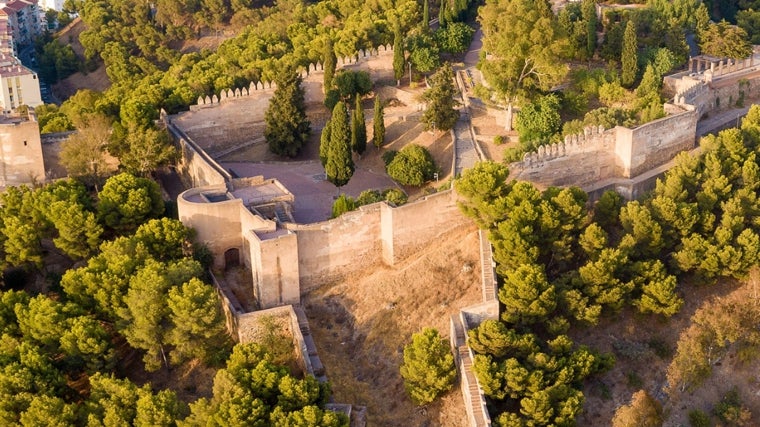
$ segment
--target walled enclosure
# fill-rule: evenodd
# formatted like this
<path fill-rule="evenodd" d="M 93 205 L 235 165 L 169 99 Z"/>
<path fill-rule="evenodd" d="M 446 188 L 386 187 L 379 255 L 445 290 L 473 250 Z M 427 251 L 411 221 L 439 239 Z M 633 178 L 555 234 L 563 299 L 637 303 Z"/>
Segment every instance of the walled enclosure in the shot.
<path fill-rule="evenodd" d="M 0 187 L 13 185 L 30 184 L 36 181 L 45 181 L 45 172 L 40 135 L 36 118 L 31 109 L 27 117 L 7 116 L 0 116 Z"/>
<path fill-rule="evenodd" d="M 266 186 L 281 186 L 278 182 L 259 177 L 245 181 L 233 179 L 232 190 L 223 185 L 214 185 L 187 190 L 178 197 L 179 218 L 186 225 L 197 230 L 197 240 L 206 244 L 214 255 L 214 266 L 221 269 L 225 267 L 224 254 L 231 249 L 238 249 L 243 262 L 252 270 L 254 294 L 262 308 L 299 303 L 301 293 L 334 280 L 382 263 L 392 265 L 447 232 L 470 222 L 459 212 L 455 193 L 451 190 L 437 193 L 419 201 L 395 208 L 381 202 L 365 206 L 334 219 L 316 224 L 299 224 L 264 218 L 255 212 L 255 203 L 267 203 L 272 199 L 246 200 L 239 198 L 243 192 Z M 282 202 L 293 203 L 291 196 L 279 196 Z"/>
<path fill-rule="evenodd" d="M 697 141 L 697 122 L 704 117 L 744 105 L 746 99 L 760 97 L 760 66 L 756 66 L 754 57 L 741 60 L 701 57 L 691 58 L 689 71 L 664 77 L 664 89 L 675 94 L 672 101 L 664 105 L 667 116 L 632 129 L 619 126 L 609 130 L 586 128 L 584 134 L 566 137 L 563 142 L 549 146 L 542 146 L 535 152 L 525 154 L 523 161 L 511 164 L 512 177 L 530 181 L 542 187 L 576 185 L 595 195 L 602 189 L 619 189 L 624 196 L 630 198 L 652 187 L 656 181 L 656 176 L 649 176 L 649 172 L 668 164 L 679 152 L 694 149 Z"/>

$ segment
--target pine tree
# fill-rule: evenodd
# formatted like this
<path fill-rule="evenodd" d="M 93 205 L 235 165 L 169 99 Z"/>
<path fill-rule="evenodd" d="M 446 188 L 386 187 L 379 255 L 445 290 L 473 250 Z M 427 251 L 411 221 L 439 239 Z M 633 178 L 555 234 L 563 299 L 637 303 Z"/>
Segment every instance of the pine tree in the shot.
<path fill-rule="evenodd" d="M 353 151 L 360 155 L 366 150 L 366 146 L 367 140 L 365 118 L 360 96 L 358 94 L 355 98 L 355 108 L 353 112 L 352 123 L 351 145 Z"/>
<path fill-rule="evenodd" d="M 403 76 L 405 67 L 405 62 L 403 45 L 403 41 L 401 33 L 399 29 L 394 31 L 393 58 L 393 64 L 394 76 L 397 81 L 397 86 L 400 86 L 400 81 Z"/>
<path fill-rule="evenodd" d="M 323 67 L 324 71 L 323 80 L 323 93 L 328 93 L 332 86 L 332 83 L 336 68 L 337 59 L 334 50 L 332 39 L 328 36 L 326 38 L 323 56 Z"/>
<path fill-rule="evenodd" d="M 383 145 L 384 141 L 385 133 L 384 112 L 384 108 L 379 96 L 376 96 L 375 99 L 374 109 L 373 126 L 374 131 L 373 136 L 373 142 L 375 146 L 379 148 Z"/>
<path fill-rule="evenodd" d="M 422 405 L 432 402 L 441 394 L 451 389 L 456 375 L 456 370 L 453 356 L 448 346 L 440 336 L 437 330 L 432 328 L 424 328 L 421 332 L 413 334 L 411 343 L 404 348 L 404 361 L 400 369 L 401 376 L 405 379 L 405 388 L 415 403 Z"/>
<path fill-rule="evenodd" d="M 333 111 L 331 119 L 329 144 L 326 151 L 326 155 L 325 172 L 328 180 L 337 187 L 341 187 L 349 181 L 354 171 L 354 165 L 350 146 L 351 140 L 351 136 L 350 127 L 348 121 L 348 113 L 345 105 L 342 101 L 337 103 Z"/>
<path fill-rule="evenodd" d="M 635 81 L 638 70 L 638 44 L 635 25 L 633 21 L 629 20 L 626 25 L 623 41 L 621 56 L 621 63 L 622 67 L 621 80 L 622 85 L 626 87 L 631 87 Z"/>
<path fill-rule="evenodd" d="M 265 138 L 269 145 L 270 151 L 280 156 L 295 157 L 308 139 L 310 131 L 310 124 L 306 116 L 305 107 L 305 97 L 304 90 L 301 85 L 302 79 L 294 70 L 288 70 L 278 74 L 276 80 L 277 88 L 265 114 L 266 127 L 265 132 Z"/>
<path fill-rule="evenodd" d="M 427 107 L 421 120 L 424 124 L 426 130 L 434 129 L 447 131 L 453 128 L 459 116 L 455 107 L 458 103 L 454 98 L 456 91 L 454 87 L 454 77 L 452 67 L 447 63 L 431 78 L 431 88 L 426 91 L 423 96 L 427 103 Z"/>

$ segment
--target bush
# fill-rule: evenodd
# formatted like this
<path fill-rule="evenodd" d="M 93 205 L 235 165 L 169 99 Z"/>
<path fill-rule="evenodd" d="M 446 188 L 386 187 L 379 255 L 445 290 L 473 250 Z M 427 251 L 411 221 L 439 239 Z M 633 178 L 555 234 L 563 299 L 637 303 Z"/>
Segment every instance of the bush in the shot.
<path fill-rule="evenodd" d="M 493 143 L 496 145 L 500 145 L 504 144 L 505 140 L 505 139 L 502 135 L 498 135 L 493 138 Z"/>
<path fill-rule="evenodd" d="M 717 404 L 713 410 L 714 414 L 722 421 L 729 425 L 742 426 L 748 425 L 752 417 L 749 410 L 742 406 L 740 397 L 737 388 L 735 387 L 723 397 L 720 403 Z"/>
<path fill-rule="evenodd" d="M 395 150 L 388 150 L 382 154 L 382 160 L 384 161 L 386 168 L 387 168 L 389 164 L 393 161 L 398 152 Z"/>
<path fill-rule="evenodd" d="M 408 197 L 403 191 L 393 188 L 395 189 L 388 189 L 383 192 L 383 196 L 385 201 L 394 205 L 399 206 L 404 204 L 408 201 Z"/>
<path fill-rule="evenodd" d="M 708 414 L 703 411 L 697 409 L 689 412 L 688 416 L 689 420 L 690 427 L 710 427 L 711 425 L 710 418 Z"/>
<path fill-rule="evenodd" d="M 436 167 L 431 155 L 425 148 L 415 144 L 404 147 L 387 166 L 387 173 L 393 179 L 403 185 L 421 186 L 427 181 L 431 179 L 436 171 Z"/>
<path fill-rule="evenodd" d="M 356 200 L 356 205 L 361 206 L 366 205 L 382 201 L 383 197 L 379 190 L 366 190 L 361 193 Z"/>
<path fill-rule="evenodd" d="M 452 388 L 456 375 L 456 370 L 453 356 L 447 344 L 441 337 L 436 329 L 430 328 L 424 328 L 421 332 L 413 334 L 411 343 L 404 348 L 404 361 L 401 367 L 400 372 L 405 382 L 405 388 L 414 402 L 419 405 L 424 405 L 432 402 L 441 394 Z"/>
<path fill-rule="evenodd" d="M 520 162 L 523 158 L 525 152 L 522 148 L 514 147 L 510 147 L 505 149 L 504 153 L 503 162 L 508 164 L 509 163 Z"/>
<path fill-rule="evenodd" d="M 345 194 L 341 194 L 334 202 L 332 208 L 332 218 L 337 218 L 342 214 L 346 212 L 351 211 L 357 208 L 356 202 L 349 196 Z"/>

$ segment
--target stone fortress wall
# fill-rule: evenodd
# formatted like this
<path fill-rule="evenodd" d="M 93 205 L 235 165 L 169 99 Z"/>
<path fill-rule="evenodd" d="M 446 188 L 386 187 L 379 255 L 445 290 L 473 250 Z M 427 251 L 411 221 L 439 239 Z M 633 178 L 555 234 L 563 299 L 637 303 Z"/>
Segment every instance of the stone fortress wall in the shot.
<path fill-rule="evenodd" d="M 567 136 L 564 141 L 548 146 L 542 146 L 535 152 L 525 154 L 522 161 L 510 165 L 513 178 L 531 181 L 541 187 L 576 185 L 591 193 L 596 193 L 604 189 L 616 189 L 629 199 L 652 187 L 656 178 L 643 175 L 667 164 L 680 152 L 694 149 L 697 142 L 697 124 L 700 120 L 743 105 L 748 99 L 760 97 L 760 66 L 755 66 L 754 57 L 743 60 L 735 60 L 698 57 L 691 59 L 688 71 L 664 77 L 664 89 L 674 94 L 671 101 L 664 104 L 667 116 L 632 129 L 620 126 L 611 129 L 587 128 L 582 135 Z"/>

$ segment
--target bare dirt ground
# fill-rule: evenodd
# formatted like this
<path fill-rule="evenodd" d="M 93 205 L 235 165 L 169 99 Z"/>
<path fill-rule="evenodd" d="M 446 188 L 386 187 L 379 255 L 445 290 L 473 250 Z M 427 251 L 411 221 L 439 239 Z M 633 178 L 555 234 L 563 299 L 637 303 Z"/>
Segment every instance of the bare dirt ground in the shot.
<path fill-rule="evenodd" d="M 443 336 L 448 336 L 450 315 L 457 313 L 460 308 L 480 302 L 481 294 L 478 261 L 478 235 L 473 227 L 454 231 L 434 245 L 394 267 L 382 267 L 344 281 L 325 286 L 302 297 L 318 350 L 333 389 L 335 401 L 367 406 L 369 426 L 467 426 L 461 393 L 456 387 L 439 401 L 424 408 L 416 407 L 407 396 L 399 372 L 399 367 L 403 360 L 403 348 L 410 340 L 411 334 L 426 326 L 436 327 Z"/>
<path fill-rule="evenodd" d="M 91 89 L 97 91 L 103 91 L 111 85 L 102 62 L 98 61 L 99 65 L 97 69 L 87 73 L 77 72 L 67 78 L 60 81 L 52 86 L 53 93 L 59 100 L 65 100 L 81 89 Z M 59 38 L 66 43 L 69 43 L 80 60 L 84 60 L 84 49 L 79 41 L 79 36 L 86 28 L 85 24 L 78 18 L 74 24 L 67 27 L 58 34 Z"/>

